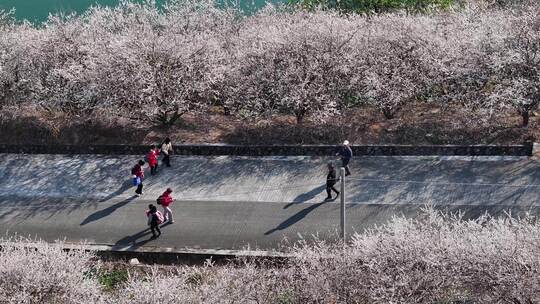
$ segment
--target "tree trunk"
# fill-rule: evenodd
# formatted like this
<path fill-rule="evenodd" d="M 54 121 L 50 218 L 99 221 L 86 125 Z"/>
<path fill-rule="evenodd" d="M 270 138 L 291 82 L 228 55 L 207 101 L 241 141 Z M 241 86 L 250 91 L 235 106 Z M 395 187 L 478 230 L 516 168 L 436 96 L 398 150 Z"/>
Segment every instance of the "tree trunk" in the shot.
<path fill-rule="evenodd" d="M 299 111 L 295 111 L 295 115 L 297 124 L 302 124 L 304 122 L 305 114 L 306 116 L 306 111 L 304 110 L 297 110 Z"/>
<path fill-rule="evenodd" d="M 522 127 L 527 127 L 529 123 L 529 119 L 530 115 L 529 110 L 524 109 L 521 111 L 522 121 Z"/>
<path fill-rule="evenodd" d="M 383 107 L 382 112 L 385 118 L 389 120 L 394 118 L 395 116 L 395 111 L 393 111 L 389 108 L 384 108 Z"/>
<path fill-rule="evenodd" d="M 227 106 L 223 106 L 224 115 L 227 116 L 231 116 L 231 109 Z"/>
<path fill-rule="evenodd" d="M 302 124 L 304 119 L 304 116 L 302 115 L 296 115 L 296 121 L 298 125 Z"/>
<path fill-rule="evenodd" d="M 177 110 L 171 112 L 173 113 L 169 115 L 170 111 L 164 111 L 158 114 L 157 119 L 156 119 L 159 124 L 166 129 L 170 128 L 178 122 L 183 114 L 184 113 L 181 113 Z"/>

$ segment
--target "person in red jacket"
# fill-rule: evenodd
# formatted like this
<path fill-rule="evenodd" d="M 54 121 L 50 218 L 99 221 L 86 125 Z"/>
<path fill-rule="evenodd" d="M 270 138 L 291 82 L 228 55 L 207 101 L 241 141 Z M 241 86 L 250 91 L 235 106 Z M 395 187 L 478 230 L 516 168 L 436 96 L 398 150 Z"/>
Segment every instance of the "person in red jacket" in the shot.
<path fill-rule="evenodd" d="M 163 212 L 165 220 L 166 221 L 170 224 L 174 223 L 172 210 L 170 208 L 171 203 L 172 205 L 173 199 L 170 194 L 174 191 L 170 188 L 166 188 L 168 189 L 158 198 L 158 204 L 162 205 L 163 207 L 164 212 Z"/>
<path fill-rule="evenodd" d="M 153 145 L 150 147 L 150 151 L 147 153 L 146 158 L 148 162 L 150 169 L 150 171 L 151 175 L 155 175 L 157 173 L 158 165 L 158 152 L 155 145 Z"/>
<path fill-rule="evenodd" d="M 131 172 L 133 176 L 133 182 L 136 187 L 137 185 L 137 188 L 135 192 L 137 196 L 139 196 L 143 194 L 143 182 L 144 176 L 143 165 L 146 163 L 142 160 L 139 160 L 137 164 L 133 167 Z"/>

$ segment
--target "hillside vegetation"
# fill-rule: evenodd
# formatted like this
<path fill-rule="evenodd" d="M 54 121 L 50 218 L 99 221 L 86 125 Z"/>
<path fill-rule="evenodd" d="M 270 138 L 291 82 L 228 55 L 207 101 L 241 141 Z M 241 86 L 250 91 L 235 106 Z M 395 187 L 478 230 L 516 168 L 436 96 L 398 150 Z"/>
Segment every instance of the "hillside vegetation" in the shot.
<path fill-rule="evenodd" d="M 319 6 L 268 7 L 253 15 L 244 15 L 232 8 L 219 9 L 210 1 L 171 1 L 161 11 L 150 0 L 141 4 L 124 1 L 116 8 L 94 7 L 81 16 L 52 16 L 41 26 L 15 22 L 10 13 L 0 11 L 0 112 L 3 123 L 36 119 L 55 126 L 59 132 L 72 122 L 88 121 L 148 128 L 152 126 L 177 127 L 184 117 L 222 115 L 226 121 L 232 119 L 253 124 L 260 120 L 275 121 L 276 117 L 292 118 L 298 124 L 343 122 L 356 113 L 381 113 L 380 123 L 401 118 L 405 112 L 424 107 L 459 110 L 451 120 L 492 129 L 503 125 L 499 119 L 519 115 L 521 126 L 528 126 L 540 100 L 540 4 L 536 1 L 501 6 L 477 1 L 456 4 L 426 11 L 391 10 L 378 14 L 361 14 Z"/>

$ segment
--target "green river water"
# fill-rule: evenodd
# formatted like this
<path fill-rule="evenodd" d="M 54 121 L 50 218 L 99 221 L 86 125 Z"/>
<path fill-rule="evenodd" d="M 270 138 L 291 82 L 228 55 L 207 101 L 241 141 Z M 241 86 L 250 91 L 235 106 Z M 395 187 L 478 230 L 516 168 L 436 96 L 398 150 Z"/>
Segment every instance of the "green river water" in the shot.
<path fill-rule="evenodd" d="M 110 6 L 114 6 L 118 4 L 119 0 L 0 0 L 0 9 L 9 10 L 13 8 L 15 9 L 15 15 L 18 20 L 26 19 L 35 23 L 39 23 L 45 21 L 49 13 L 64 12 L 76 12 L 80 13 L 85 11 L 89 6 L 97 4 Z M 264 0 L 240 0 L 240 6 L 245 9 L 248 8 L 259 8 L 263 6 L 266 1 Z M 286 0 L 274 0 L 272 2 L 283 2 Z M 159 4 L 167 0 L 156 0 Z"/>

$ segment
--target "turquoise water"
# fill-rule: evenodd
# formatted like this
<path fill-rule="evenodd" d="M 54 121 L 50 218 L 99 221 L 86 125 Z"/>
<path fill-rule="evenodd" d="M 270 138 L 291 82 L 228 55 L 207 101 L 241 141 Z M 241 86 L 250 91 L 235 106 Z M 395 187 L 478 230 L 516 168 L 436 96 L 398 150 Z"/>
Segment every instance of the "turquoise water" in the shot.
<path fill-rule="evenodd" d="M 118 4 L 119 0 L 0 0 L 0 9 L 8 10 L 14 8 L 15 8 L 15 15 L 18 20 L 26 19 L 33 22 L 38 23 L 46 20 L 49 13 L 66 12 L 75 12 L 80 13 L 82 12 L 92 5 L 99 4 L 109 6 L 114 6 Z M 264 0 L 240 0 L 240 6 L 244 8 L 259 8 L 263 6 L 266 1 Z M 281 2 L 285 2 L 285 0 L 273 0 L 274 3 Z M 159 4 L 167 0 L 156 0 Z"/>

